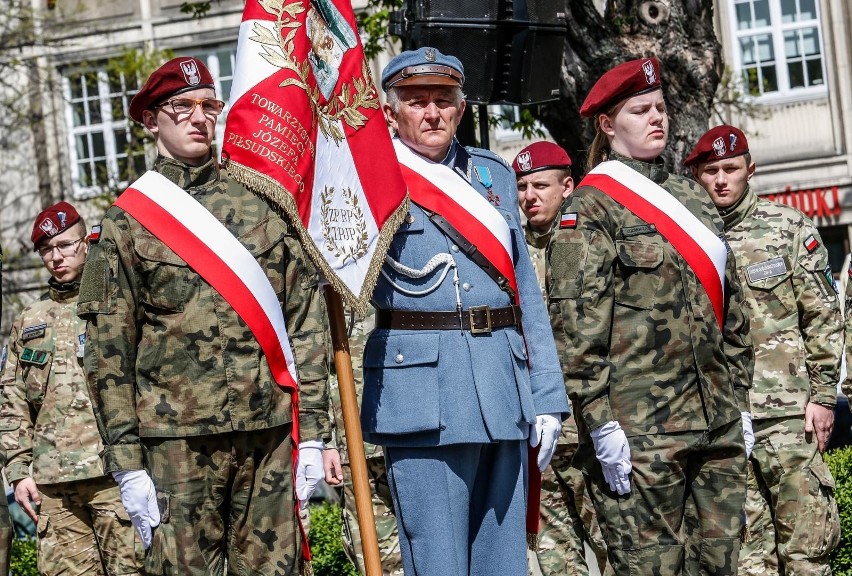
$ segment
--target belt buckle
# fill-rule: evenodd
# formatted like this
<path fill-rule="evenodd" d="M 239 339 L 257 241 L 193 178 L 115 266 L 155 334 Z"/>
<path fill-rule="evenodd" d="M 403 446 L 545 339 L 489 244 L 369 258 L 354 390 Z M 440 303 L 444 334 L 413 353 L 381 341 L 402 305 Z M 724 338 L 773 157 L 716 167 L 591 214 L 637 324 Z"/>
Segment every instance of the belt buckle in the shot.
<path fill-rule="evenodd" d="M 469 330 L 471 334 L 477 334 L 492 333 L 492 323 L 490 307 L 487 304 L 482 306 L 476 306 L 468 308 L 469 323 L 470 325 Z M 485 313 L 485 323 L 482 327 L 475 324 L 474 313 L 483 312 Z"/>

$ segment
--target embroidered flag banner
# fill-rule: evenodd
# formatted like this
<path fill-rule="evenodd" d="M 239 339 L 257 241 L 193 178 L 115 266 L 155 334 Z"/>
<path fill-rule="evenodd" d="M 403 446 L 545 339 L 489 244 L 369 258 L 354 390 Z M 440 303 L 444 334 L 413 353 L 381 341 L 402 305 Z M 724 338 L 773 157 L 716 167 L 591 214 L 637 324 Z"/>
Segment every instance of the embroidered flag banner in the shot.
<path fill-rule="evenodd" d="M 408 209 L 406 190 L 356 27 L 350 2 L 341 0 L 247 0 L 242 20 L 222 153 L 223 163 L 234 178 L 279 205 L 294 221 L 303 244 L 330 284 L 357 312 L 364 314 L 392 236 Z"/>

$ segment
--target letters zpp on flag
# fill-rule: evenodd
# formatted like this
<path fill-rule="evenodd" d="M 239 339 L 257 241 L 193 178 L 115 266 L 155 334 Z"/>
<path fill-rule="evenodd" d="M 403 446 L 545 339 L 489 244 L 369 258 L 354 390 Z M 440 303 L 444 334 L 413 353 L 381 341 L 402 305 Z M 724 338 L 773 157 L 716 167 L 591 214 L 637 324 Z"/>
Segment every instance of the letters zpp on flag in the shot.
<path fill-rule="evenodd" d="M 348 0 L 247 0 L 241 25 L 222 154 L 225 165 L 232 177 L 279 205 L 293 219 L 303 244 L 325 277 L 353 308 L 364 313 L 392 236 L 407 211 L 408 201 L 404 184 Z"/>

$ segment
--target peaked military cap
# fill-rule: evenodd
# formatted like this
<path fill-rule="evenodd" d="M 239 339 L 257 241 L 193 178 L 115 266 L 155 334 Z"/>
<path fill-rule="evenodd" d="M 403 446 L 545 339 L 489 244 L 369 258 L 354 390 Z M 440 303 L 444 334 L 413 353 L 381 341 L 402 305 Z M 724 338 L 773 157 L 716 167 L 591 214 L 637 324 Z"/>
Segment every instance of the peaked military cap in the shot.
<path fill-rule="evenodd" d="M 464 82 L 464 69 L 460 60 L 453 56 L 445 55 L 435 48 L 429 47 L 422 47 L 416 50 L 405 51 L 394 57 L 383 70 L 381 82 L 383 90 L 387 91 L 390 87 L 413 85 L 441 85 L 462 86 Z"/>
<path fill-rule="evenodd" d="M 661 88 L 660 62 L 654 57 L 628 61 L 614 67 L 601 76 L 589 92 L 580 110 L 581 116 L 590 118 L 629 97 L 649 92 Z"/>
<path fill-rule="evenodd" d="M 133 98 L 129 107 L 129 114 L 131 118 L 142 124 L 142 112 L 166 101 L 169 97 L 200 88 L 215 88 L 213 77 L 203 62 L 197 58 L 191 57 L 179 57 L 166 62 L 151 74 L 143 86 Z"/>
<path fill-rule="evenodd" d="M 738 156 L 749 152 L 749 146 L 745 134 L 739 129 L 730 125 L 721 125 L 708 130 L 699 140 L 684 162 L 686 166 L 705 163 Z"/>

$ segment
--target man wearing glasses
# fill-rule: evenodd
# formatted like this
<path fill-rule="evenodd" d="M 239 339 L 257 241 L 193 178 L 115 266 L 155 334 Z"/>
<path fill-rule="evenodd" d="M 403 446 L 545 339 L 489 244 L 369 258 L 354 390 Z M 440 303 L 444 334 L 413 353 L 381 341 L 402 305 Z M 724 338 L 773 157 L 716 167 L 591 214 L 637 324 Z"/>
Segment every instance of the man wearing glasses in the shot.
<path fill-rule="evenodd" d="M 14 323 L 10 334 L 6 365 L 1 377 L 0 440 L 7 453 L 6 476 L 13 486 L 16 501 L 38 526 L 38 566 L 40 574 L 138 574 L 142 567 L 143 548 L 135 537 L 129 516 L 122 506 L 118 485 L 104 470 L 98 455 L 103 447 L 97 429 L 83 369 L 86 325 L 75 314 L 81 276 L 88 248 L 85 223 L 71 204 L 60 202 L 40 213 L 35 220 L 31 240 L 50 276 L 47 294 L 24 310 Z"/>
<path fill-rule="evenodd" d="M 158 154 L 152 169 L 131 185 L 105 214 L 99 240 L 93 244 L 83 277 L 78 313 L 87 320 L 86 370 L 103 443 L 105 468 L 119 481 L 122 499 L 146 547 L 145 573 L 188 576 L 222 574 L 227 559 L 228 572 L 244 574 L 294 574 L 298 566 L 299 530 L 294 494 L 292 442 L 297 423 L 300 440 L 299 498 L 306 500 L 322 473 L 324 442 L 330 441 L 324 308 L 318 290 L 318 274 L 300 244 L 288 219 L 221 171 L 212 150 L 215 126 L 224 104 L 216 98 L 212 75 L 199 59 L 184 57 L 169 61 L 152 74 L 130 104 L 129 115 L 153 134 Z M 253 323 L 259 314 L 243 315 L 237 293 L 249 284 L 271 297 L 262 311 L 273 325 L 277 312 L 281 354 L 290 358 L 284 370 L 300 386 L 298 417 L 277 365 L 279 357 L 265 353 Z M 257 273 L 241 274 L 236 265 Z"/>

